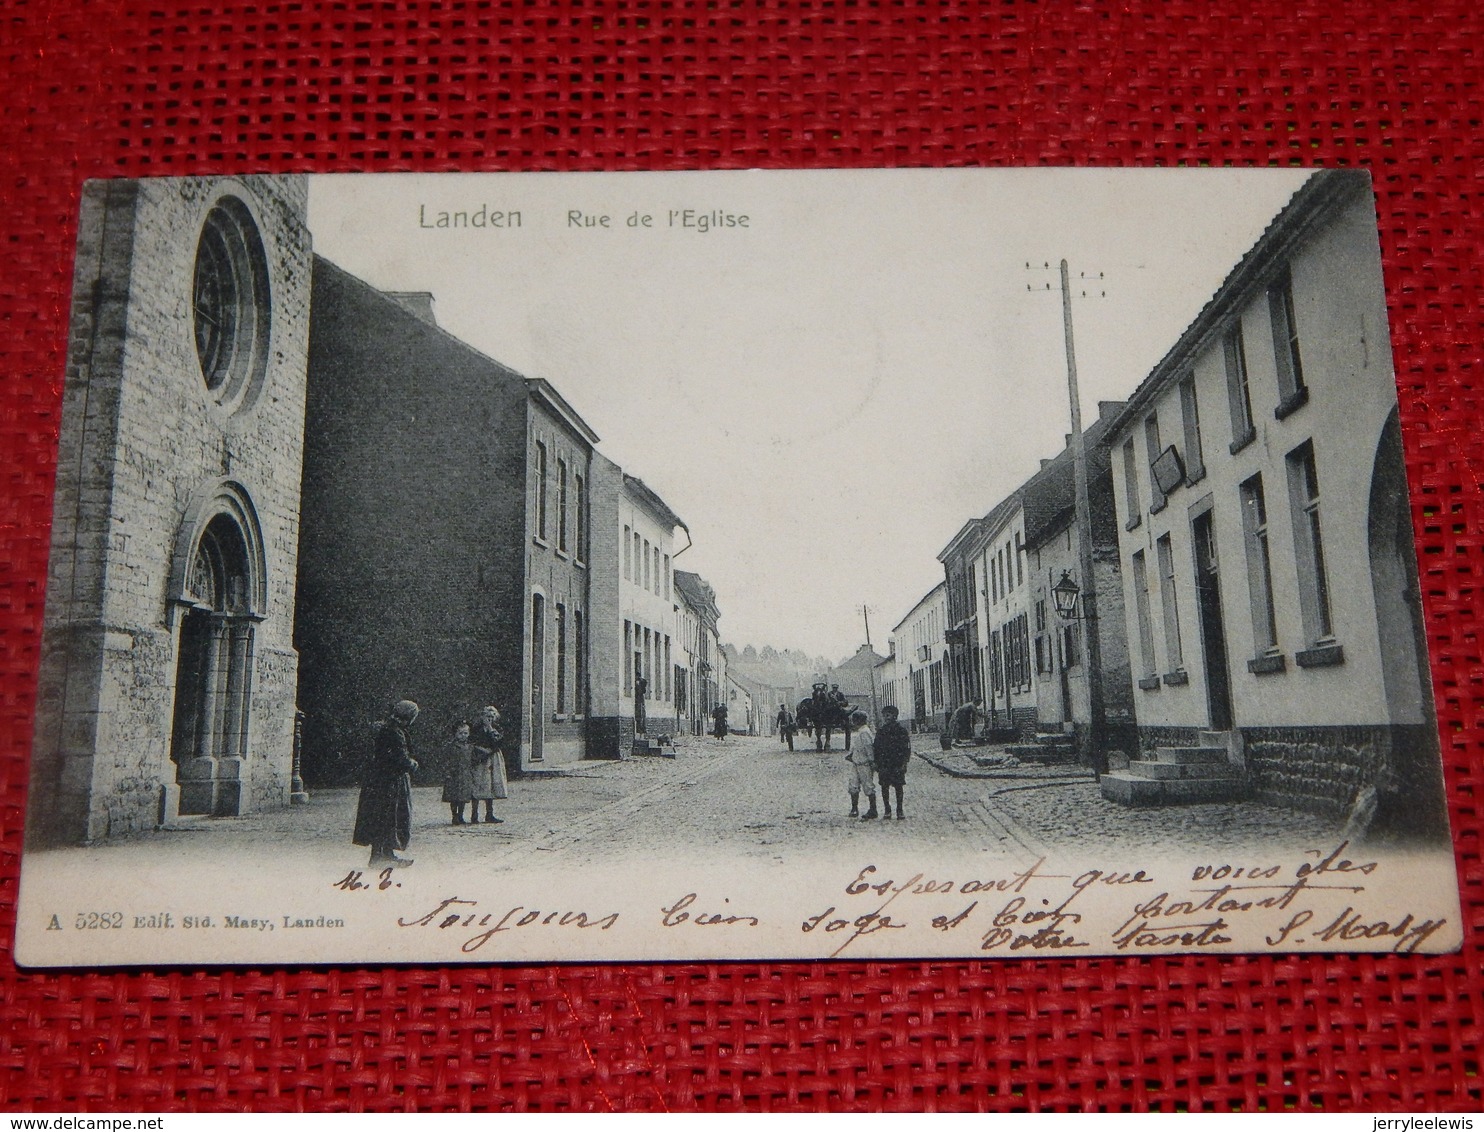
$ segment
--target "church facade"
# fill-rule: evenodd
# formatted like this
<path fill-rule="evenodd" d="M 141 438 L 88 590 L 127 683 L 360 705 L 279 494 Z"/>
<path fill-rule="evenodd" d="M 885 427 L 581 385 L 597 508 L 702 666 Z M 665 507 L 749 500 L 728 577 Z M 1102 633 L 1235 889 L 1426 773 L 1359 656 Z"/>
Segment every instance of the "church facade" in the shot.
<path fill-rule="evenodd" d="M 32 783 L 30 836 L 44 842 L 75 842 L 125 833 L 193 815 L 234 815 L 287 802 L 291 793 L 298 664 L 293 639 L 311 271 L 305 177 L 276 176 L 88 183 L 83 193 L 64 394 Z"/>

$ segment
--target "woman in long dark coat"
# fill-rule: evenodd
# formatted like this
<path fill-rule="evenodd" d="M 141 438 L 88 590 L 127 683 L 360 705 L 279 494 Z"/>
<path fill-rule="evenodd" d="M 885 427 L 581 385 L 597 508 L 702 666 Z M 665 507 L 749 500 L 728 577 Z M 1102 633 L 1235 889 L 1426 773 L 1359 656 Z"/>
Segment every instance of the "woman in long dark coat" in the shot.
<path fill-rule="evenodd" d="M 413 864 L 412 859 L 397 857 L 395 851 L 406 848 L 410 839 L 411 815 L 411 788 L 409 776 L 419 765 L 412 756 L 408 730 L 418 716 L 419 708 L 413 701 L 403 700 L 394 705 L 389 718 L 381 724 L 376 736 L 373 756 L 364 773 L 353 838 L 353 844 L 371 846 L 370 865 L 404 867 Z"/>

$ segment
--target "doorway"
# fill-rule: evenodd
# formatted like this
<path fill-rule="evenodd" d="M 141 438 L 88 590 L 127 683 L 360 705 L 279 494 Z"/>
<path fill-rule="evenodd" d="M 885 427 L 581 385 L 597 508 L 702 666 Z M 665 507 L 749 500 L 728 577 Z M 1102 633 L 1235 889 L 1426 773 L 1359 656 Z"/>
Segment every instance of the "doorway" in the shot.
<path fill-rule="evenodd" d="M 1209 509 L 1192 519 L 1192 529 L 1197 599 L 1202 639 L 1204 670 L 1211 730 L 1228 732 L 1233 726 L 1232 692 L 1219 579 L 1219 565 L 1212 513 Z"/>
<path fill-rule="evenodd" d="M 545 597 L 540 594 L 533 594 L 531 620 L 531 675 L 530 758 L 532 762 L 541 762 L 544 757 L 544 735 L 545 713 L 544 705 L 545 641 Z"/>
<path fill-rule="evenodd" d="M 250 557 L 244 533 L 231 516 L 219 513 L 207 524 L 199 539 L 187 580 L 191 604 L 182 619 L 178 643 L 171 750 L 179 792 L 178 812 L 183 815 L 230 814 L 240 812 L 240 776 L 231 760 L 244 760 L 248 754 L 255 624 L 250 607 Z"/>

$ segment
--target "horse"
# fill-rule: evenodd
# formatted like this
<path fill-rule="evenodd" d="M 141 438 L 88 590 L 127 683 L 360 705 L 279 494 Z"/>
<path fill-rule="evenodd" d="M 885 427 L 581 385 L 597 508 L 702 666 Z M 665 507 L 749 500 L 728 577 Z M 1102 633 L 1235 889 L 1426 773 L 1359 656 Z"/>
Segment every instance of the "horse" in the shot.
<path fill-rule="evenodd" d="M 831 703 L 826 699 L 809 697 L 799 702 L 795 715 L 797 729 L 802 732 L 813 731 L 817 753 L 832 750 L 832 733 L 837 729 L 847 734 L 848 745 L 848 714 L 837 705 Z"/>

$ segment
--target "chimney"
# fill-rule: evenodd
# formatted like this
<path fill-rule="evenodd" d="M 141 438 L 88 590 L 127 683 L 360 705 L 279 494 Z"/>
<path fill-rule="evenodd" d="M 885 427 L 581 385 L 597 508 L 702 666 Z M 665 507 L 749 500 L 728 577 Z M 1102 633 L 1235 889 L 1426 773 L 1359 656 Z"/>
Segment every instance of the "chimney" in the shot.
<path fill-rule="evenodd" d="M 431 292 L 385 292 L 385 294 L 410 314 L 431 326 L 437 326 L 434 310 L 434 297 Z"/>
<path fill-rule="evenodd" d="M 1072 434 L 1067 432 L 1064 436 L 1064 447 L 1070 448 L 1072 440 Z"/>
<path fill-rule="evenodd" d="M 1049 458 L 1040 458 L 1040 469 L 1044 470 L 1044 469 L 1054 462 Z"/>
<path fill-rule="evenodd" d="M 1103 421 L 1107 421 L 1117 414 L 1124 407 L 1125 403 L 1121 401 L 1098 401 L 1099 420 Z"/>

